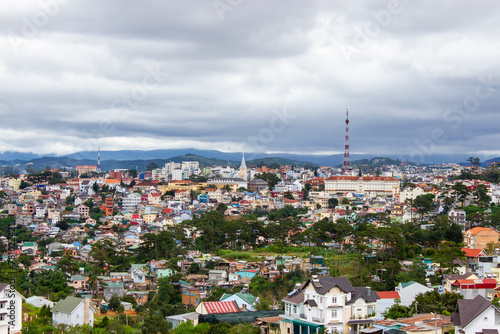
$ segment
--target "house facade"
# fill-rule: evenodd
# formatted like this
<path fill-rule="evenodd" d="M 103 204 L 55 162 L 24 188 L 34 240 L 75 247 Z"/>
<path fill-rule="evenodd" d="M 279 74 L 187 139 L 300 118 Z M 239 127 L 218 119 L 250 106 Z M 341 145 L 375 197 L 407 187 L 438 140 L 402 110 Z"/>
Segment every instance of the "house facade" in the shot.
<path fill-rule="evenodd" d="M 374 322 L 371 318 L 376 314 L 376 301 L 378 296 L 368 288 L 362 287 L 353 287 L 346 277 L 320 277 L 314 276 L 310 280 L 296 287 L 283 301 L 285 305 L 285 313 L 279 316 L 283 318 L 280 324 L 282 334 L 292 334 L 318 333 L 323 330 L 329 333 L 355 333 Z"/>
<path fill-rule="evenodd" d="M 478 249 L 485 249 L 490 242 L 497 243 L 499 242 L 500 233 L 496 230 L 492 228 L 480 227 L 475 227 L 463 233 L 464 239 L 464 244 L 467 245 L 467 248 Z"/>
<path fill-rule="evenodd" d="M 401 298 L 401 305 L 406 306 L 410 306 L 418 294 L 427 292 L 433 290 L 419 283 L 412 281 L 404 283 L 399 283 L 395 290 L 398 292 Z"/>
<path fill-rule="evenodd" d="M 91 304 L 89 299 L 85 299 L 70 296 L 60 301 L 51 309 L 52 315 L 52 320 L 54 324 L 64 324 L 68 326 L 72 326 L 83 325 L 87 324 L 92 327 L 94 322 L 94 315 L 95 309 Z"/>
<path fill-rule="evenodd" d="M 458 300 L 457 307 L 457 312 L 453 313 L 452 317 L 455 328 L 455 333 L 470 334 L 497 333 L 500 329 L 500 310 L 482 296 L 478 296 L 473 299 L 469 300 L 464 299 Z"/>
<path fill-rule="evenodd" d="M 10 284 L 0 283 L 0 334 L 17 333 L 21 332 L 22 326 L 22 305 L 23 297 L 15 290 L 13 288 L 12 290 Z"/>

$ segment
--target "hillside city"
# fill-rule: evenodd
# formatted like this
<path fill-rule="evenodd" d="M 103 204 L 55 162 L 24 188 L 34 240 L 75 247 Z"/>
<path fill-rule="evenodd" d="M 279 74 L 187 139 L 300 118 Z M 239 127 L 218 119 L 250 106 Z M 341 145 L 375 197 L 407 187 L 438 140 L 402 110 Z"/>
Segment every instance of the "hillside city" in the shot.
<path fill-rule="evenodd" d="M 498 333 L 500 326 L 500 171 L 494 162 L 481 166 L 477 158 L 470 157 L 471 165 L 452 164 L 422 165 L 404 163 L 392 164 L 381 158 L 344 170 L 339 167 L 319 166 L 314 167 L 247 165 L 243 155 L 239 168 L 201 165 L 199 161 L 168 162 L 162 167 L 151 161 L 145 170 L 121 169 L 102 171 L 100 164 L 61 168 L 29 169 L 20 173 L 4 173 L 0 180 L 0 333 L 223 333 L 300 334 L 323 333 L 409 333 Z"/>

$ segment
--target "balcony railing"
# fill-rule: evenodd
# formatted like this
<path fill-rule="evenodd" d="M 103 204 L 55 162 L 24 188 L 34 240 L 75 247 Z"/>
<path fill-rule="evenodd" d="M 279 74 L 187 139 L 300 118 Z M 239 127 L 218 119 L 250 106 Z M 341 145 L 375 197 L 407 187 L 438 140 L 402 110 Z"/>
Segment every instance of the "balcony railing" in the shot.
<path fill-rule="evenodd" d="M 322 318 L 312 317 L 312 320 L 313 322 L 324 323 L 324 319 Z"/>

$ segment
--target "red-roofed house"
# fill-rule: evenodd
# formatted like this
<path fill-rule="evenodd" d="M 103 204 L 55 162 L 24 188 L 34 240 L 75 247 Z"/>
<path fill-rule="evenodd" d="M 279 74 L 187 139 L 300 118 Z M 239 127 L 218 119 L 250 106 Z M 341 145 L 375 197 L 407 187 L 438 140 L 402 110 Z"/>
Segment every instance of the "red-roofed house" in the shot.
<path fill-rule="evenodd" d="M 401 298 L 398 291 L 377 291 L 376 294 L 379 298 L 377 299 L 375 308 L 376 312 L 375 320 L 376 319 L 384 319 L 384 312 L 395 304 L 396 300 L 397 299 L 401 300 Z"/>
<path fill-rule="evenodd" d="M 189 198 L 190 196 L 190 191 L 188 190 L 176 190 L 175 193 L 175 199 L 178 200 L 182 199 L 183 198 Z"/>
<path fill-rule="evenodd" d="M 196 309 L 196 312 L 203 315 L 210 314 L 231 313 L 240 312 L 240 309 L 235 301 L 215 301 L 211 302 L 201 302 Z"/>
<path fill-rule="evenodd" d="M 479 295 L 489 299 L 494 296 L 495 293 L 493 289 L 496 287 L 497 283 L 495 279 L 479 279 L 475 280 L 471 279 L 457 279 L 454 283 L 450 284 L 455 288 L 454 290 L 460 293 L 464 296 L 464 299 L 473 299 Z"/>
<path fill-rule="evenodd" d="M 159 205 L 161 201 L 161 195 L 157 193 L 153 192 L 152 192 L 148 194 L 148 204 L 153 205 Z"/>
<path fill-rule="evenodd" d="M 309 180 L 304 183 L 308 184 L 312 184 L 310 185 L 314 187 L 319 187 L 319 185 L 321 185 L 325 183 L 325 179 L 321 177 L 316 177 L 316 178 Z"/>
<path fill-rule="evenodd" d="M 465 256 L 469 258 L 476 258 L 476 259 L 482 256 L 484 256 L 486 255 L 483 249 L 476 249 L 464 248 L 460 249 L 464 252 L 465 252 Z"/>

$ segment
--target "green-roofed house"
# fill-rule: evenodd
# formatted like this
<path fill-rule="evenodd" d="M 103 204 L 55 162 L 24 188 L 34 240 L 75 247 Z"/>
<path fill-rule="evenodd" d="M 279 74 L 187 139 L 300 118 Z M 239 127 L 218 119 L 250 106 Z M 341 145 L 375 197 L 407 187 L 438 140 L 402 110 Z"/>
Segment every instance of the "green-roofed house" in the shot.
<path fill-rule="evenodd" d="M 38 250 L 38 246 L 36 242 L 23 242 L 21 249 L 22 253 L 25 254 L 32 255 L 36 255 L 36 254 Z"/>
<path fill-rule="evenodd" d="M 94 316 L 95 308 L 91 303 L 89 299 L 86 299 L 70 296 L 62 300 L 61 300 L 53 306 L 51 310 L 52 314 L 52 320 L 54 324 L 64 324 L 70 326 L 82 325 L 87 324 L 91 327 L 93 327 L 94 320 Z"/>
<path fill-rule="evenodd" d="M 245 310 L 251 311 L 255 311 L 255 309 L 256 305 L 259 300 L 259 298 L 252 295 L 253 294 L 247 293 L 243 293 L 239 292 L 241 293 L 230 294 L 224 293 L 220 299 L 220 301 L 235 301 L 240 309 Z"/>

